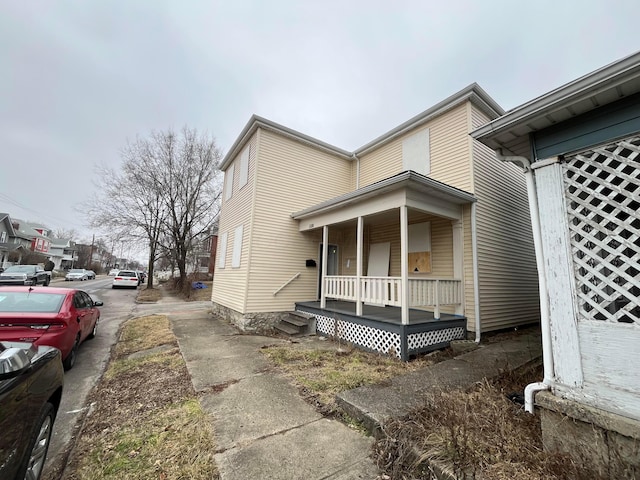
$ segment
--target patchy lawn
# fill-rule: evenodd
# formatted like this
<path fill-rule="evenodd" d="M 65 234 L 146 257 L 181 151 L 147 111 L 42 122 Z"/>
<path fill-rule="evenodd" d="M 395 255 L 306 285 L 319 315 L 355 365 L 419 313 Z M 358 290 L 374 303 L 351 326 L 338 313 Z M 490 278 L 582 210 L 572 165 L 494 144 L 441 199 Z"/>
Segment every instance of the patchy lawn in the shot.
<path fill-rule="evenodd" d="M 446 350 L 423 356 L 410 362 L 403 362 L 397 359 L 349 347 L 328 348 L 339 344 L 327 340 L 329 345 L 327 349 L 306 348 L 301 344 L 265 348 L 261 351 L 279 368 L 297 383 L 303 396 L 321 412 L 327 415 L 341 414 L 335 402 L 335 395 L 340 392 L 367 384 L 381 384 L 395 376 L 408 373 L 451 357 L 451 350 Z"/>
<path fill-rule="evenodd" d="M 124 325 L 107 371 L 91 397 L 93 410 L 88 416 L 63 478 L 67 480 L 148 479 L 176 480 L 181 479 L 205 480 L 219 478 L 213 458 L 215 447 L 208 419 L 202 410 L 192 386 L 189 375 L 166 317 L 158 315 L 130 320 Z"/>
<path fill-rule="evenodd" d="M 140 302 L 157 302 L 162 297 L 162 293 L 160 288 L 154 288 L 150 289 L 144 286 L 138 293 L 136 300 Z"/>

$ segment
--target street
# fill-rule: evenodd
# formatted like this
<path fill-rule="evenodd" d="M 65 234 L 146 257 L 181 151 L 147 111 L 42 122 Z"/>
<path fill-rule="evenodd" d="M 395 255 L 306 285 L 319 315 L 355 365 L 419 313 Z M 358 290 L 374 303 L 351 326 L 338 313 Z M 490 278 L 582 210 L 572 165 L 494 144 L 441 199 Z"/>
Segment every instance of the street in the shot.
<path fill-rule="evenodd" d="M 67 447 L 79 428 L 87 408 L 87 397 L 100 377 L 109 359 L 111 347 L 116 342 L 116 334 L 120 325 L 123 321 L 136 315 L 136 305 L 135 300 L 138 290 L 128 289 L 111 289 L 112 277 L 100 276 L 96 280 L 68 282 L 58 280 L 53 282 L 51 286 L 81 289 L 93 296 L 99 297 L 105 304 L 100 308 L 101 314 L 97 335 L 94 339 L 85 341 L 80 347 L 75 367 L 65 373 L 65 382 L 62 400 L 54 428 L 48 455 L 42 478 L 49 480 L 57 480 L 54 470 L 56 465 L 64 465 L 68 454 Z"/>

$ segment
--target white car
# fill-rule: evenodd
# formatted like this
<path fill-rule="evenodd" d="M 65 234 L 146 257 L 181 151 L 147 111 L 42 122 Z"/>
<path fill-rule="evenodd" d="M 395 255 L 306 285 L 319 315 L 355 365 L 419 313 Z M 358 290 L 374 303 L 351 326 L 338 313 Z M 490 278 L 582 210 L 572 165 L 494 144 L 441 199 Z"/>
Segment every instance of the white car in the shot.
<path fill-rule="evenodd" d="M 140 283 L 140 279 L 136 271 L 124 270 L 120 270 L 113 280 L 112 287 L 113 289 L 118 288 L 137 288 Z"/>
<path fill-rule="evenodd" d="M 82 281 L 88 280 L 89 276 L 87 270 L 83 269 L 72 269 L 71 268 L 65 277 L 65 281 L 73 281 L 77 280 Z"/>
<path fill-rule="evenodd" d="M 111 269 L 108 274 L 108 276 L 115 276 L 119 273 L 119 269 Z"/>

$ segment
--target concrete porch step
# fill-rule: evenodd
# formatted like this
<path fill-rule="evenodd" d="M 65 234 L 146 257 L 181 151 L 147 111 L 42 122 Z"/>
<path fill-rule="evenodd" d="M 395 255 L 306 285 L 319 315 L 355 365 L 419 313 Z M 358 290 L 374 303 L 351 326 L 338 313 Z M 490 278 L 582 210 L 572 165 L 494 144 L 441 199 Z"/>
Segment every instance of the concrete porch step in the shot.
<path fill-rule="evenodd" d="M 293 311 L 291 312 L 287 312 L 279 323 L 275 325 L 276 329 L 288 335 L 298 335 L 311 334 L 315 333 L 315 331 L 313 320 L 316 318 L 312 315 L 294 311 Z"/>

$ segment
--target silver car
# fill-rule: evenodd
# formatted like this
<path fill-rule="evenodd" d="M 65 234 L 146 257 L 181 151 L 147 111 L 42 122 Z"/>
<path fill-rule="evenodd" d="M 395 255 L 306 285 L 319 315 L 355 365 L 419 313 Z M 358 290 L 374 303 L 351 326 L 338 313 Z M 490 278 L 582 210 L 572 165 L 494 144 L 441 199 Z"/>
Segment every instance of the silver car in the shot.
<path fill-rule="evenodd" d="M 89 276 L 87 270 L 83 269 L 71 269 L 66 275 L 65 277 L 65 281 L 73 281 L 77 280 L 82 281 L 88 280 Z"/>

